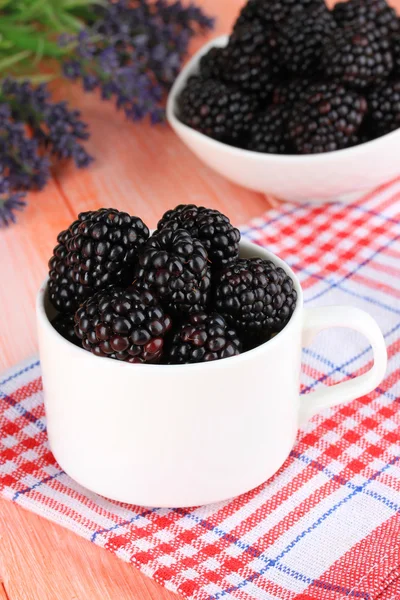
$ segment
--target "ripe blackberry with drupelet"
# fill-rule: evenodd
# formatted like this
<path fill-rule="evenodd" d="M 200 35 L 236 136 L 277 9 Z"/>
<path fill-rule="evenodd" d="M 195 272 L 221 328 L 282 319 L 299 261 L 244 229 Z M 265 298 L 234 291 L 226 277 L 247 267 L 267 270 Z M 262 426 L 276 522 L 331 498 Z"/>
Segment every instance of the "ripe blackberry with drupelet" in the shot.
<path fill-rule="evenodd" d="M 201 57 L 200 62 L 200 74 L 203 79 L 213 79 L 220 80 L 222 79 L 225 66 L 226 49 L 218 47 L 212 47 L 208 52 Z"/>
<path fill-rule="evenodd" d="M 73 229 L 73 234 L 67 242 L 68 255 L 67 259 L 73 268 L 75 279 L 83 285 L 87 285 L 97 291 L 113 284 L 128 285 L 132 280 L 133 268 L 137 260 L 139 250 L 149 237 L 149 230 L 141 219 L 115 209 L 100 209 L 89 214 Z"/>
<path fill-rule="evenodd" d="M 387 78 L 393 67 L 393 58 L 389 39 L 381 34 L 380 30 L 371 23 L 361 24 L 354 22 L 343 28 L 336 28 L 326 42 L 322 54 L 322 65 L 326 76 L 331 80 L 335 80 L 356 89 L 362 90 Z"/>
<path fill-rule="evenodd" d="M 171 226 L 155 232 L 143 247 L 135 274 L 135 278 L 140 284 L 154 293 L 169 312 L 175 315 L 183 313 L 199 312 L 205 308 L 209 301 L 211 289 L 211 271 L 207 252 L 202 242 L 192 237 L 188 231 Z"/>
<path fill-rule="evenodd" d="M 240 233 L 238 229 L 233 227 L 228 217 L 227 217 L 217 210 L 191 205 L 180 204 L 175 208 L 166 212 L 158 223 L 157 230 L 161 231 L 168 226 L 176 229 L 181 228 L 189 232 L 192 237 L 199 239 L 205 248 L 208 254 L 208 258 L 212 269 L 218 269 L 226 267 L 234 263 L 237 259 L 239 255 L 239 249 Z"/>
<path fill-rule="evenodd" d="M 214 302 L 215 308 L 249 344 L 253 338 L 262 341 L 268 340 L 272 333 L 281 331 L 289 320 L 296 306 L 297 296 L 292 280 L 281 267 L 277 267 L 272 261 L 255 258 L 241 259 L 231 267 L 222 272 L 216 287 Z"/>
<path fill-rule="evenodd" d="M 343 85 L 332 83 L 314 84 L 303 94 L 301 99 L 294 107 L 288 122 L 288 133 L 293 144 L 299 153 L 316 153 L 333 151 L 350 146 L 360 127 L 367 111 L 367 103 L 364 97 L 354 91 L 347 90 Z"/>
<path fill-rule="evenodd" d="M 255 94 L 260 104 L 266 101 L 270 96 L 282 69 L 279 64 L 276 46 L 276 33 L 259 19 L 236 28 L 229 39 L 229 43 L 225 50 L 224 70 L 222 76 L 226 83 L 237 87 L 250 94 Z"/>
<path fill-rule="evenodd" d="M 127 285 L 132 281 L 134 266 L 137 261 L 138 253 L 141 246 L 149 237 L 149 230 L 141 219 L 113 209 L 102 208 L 96 211 L 90 211 L 79 215 L 78 220 L 74 221 L 67 231 L 61 233 L 58 237 L 59 244 L 55 249 L 49 264 L 49 296 L 54 306 L 61 312 L 74 312 L 85 299 L 97 291 L 113 284 Z"/>
<path fill-rule="evenodd" d="M 253 119 L 258 102 L 255 98 L 238 89 L 232 88 L 222 82 L 214 80 L 203 80 L 195 76 L 189 79 L 178 99 L 178 110 L 180 120 L 187 125 L 215 139 L 229 143 L 240 143 Z"/>
<path fill-rule="evenodd" d="M 80 220 L 73 223 L 69 230 L 61 231 L 57 237 L 58 245 L 53 249 L 53 254 L 48 263 L 49 269 L 49 281 L 48 288 L 49 298 L 54 307 L 61 313 L 68 314 L 72 314 L 84 300 L 92 294 L 92 289 L 76 281 L 72 265 L 68 259 L 68 254 L 67 243 L 71 238 L 77 224 L 83 220 L 84 216 Z"/>
<path fill-rule="evenodd" d="M 259 19 L 258 6 L 260 0 L 248 0 L 241 9 L 233 27 L 233 32 L 240 28 L 244 25 L 251 23 L 255 20 Z"/>
<path fill-rule="evenodd" d="M 394 64 L 393 73 L 394 77 L 400 76 L 400 32 L 397 33 L 390 37 L 391 45 L 391 49 L 393 57 Z"/>
<path fill-rule="evenodd" d="M 263 113 L 256 118 L 250 129 L 250 133 L 248 147 L 249 150 L 265 153 L 282 154 L 289 153 L 291 148 L 288 138 L 286 125 L 288 117 L 288 111 L 284 105 L 272 105 Z"/>
<path fill-rule="evenodd" d="M 245 23 L 251 22 L 258 18 L 262 19 L 263 23 L 278 29 L 291 15 L 299 13 L 303 11 L 326 10 L 325 4 L 323 0 L 249 0 L 242 9 L 235 24 L 235 28 Z"/>
<path fill-rule="evenodd" d="M 319 9 L 316 11 L 301 11 L 294 14 L 284 22 L 279 32 L 278 39 L 278 45 L 279 59 L 282 65 L 291 73 L 297 76 L 303 74 L 308 76 L 320 69 L 321 60 L 323 47 L 327 37 L 336 28 L 336 24 L 330 12 L 326 9 L 323 11 Z"/>
<path fill-rule="evenodd" d="M 234 329 L 228 325 L 224 318 L 220 315 L 216 313 L 207 314 L 203 312 L 191 314 L 175 333 L 171 344 L 167 352 L 166 361 L 170 364 L 183 364 L 205 362 L 227 358 L 240 354 L 242 345 L 238 336 Z"/>
<path fill-rule="evenodd" d="M 112 287 L 98 292 L 84 303 L 77 311 L 75 315 L 75 334 L 81 340 L 83 348 L 98 356 L 111 358 L 132 363 L 152 363 L 159 362 L 163 355 L 164 350 L 165 336 L 171 328 L 172 322 L 170 318 L 164 311 L 153 293 L 136 285 L 126 288 Z"/>
<path fill-rule="evenodd" d="M 299 100 L 309 87 L 315 83 L 314 78 L 309 78 L 304 77 L 300 78 L 294 78 L 278 83 L 274 90 L 272 97 L 272 104 L 284 107 L 289 110 L 293 107 L 295 103 L 299 101 Z"/>
<path fill-rule="evenodd" d="M 367 121 L 369 130 L 374 137 L 382 136 L 400 127 L 400 77 L 384 83 L 371 90 L 368 97 L 369 111 Z"/>
<path fill-rule="evenodd" d="M 74 328 L 75 327 L 74 314 L 65 313 L 67 314 L 59 313 L 51 322 L 52 325 L 57 332 L 68 341 L 78 346 L 81 346 L 81 343 L 78 337 L 76 336 Z"/>
<path fill-rule="evenodd" d="M 345 27 L 349 24 L 355 22 L 364 25 L 372 22 L 380 31 L 382 36 L 388 36 L 395 32 L 399 31 L 399 22 L 395 10 L 389 6 L 386 0 L 349 0 L 345 2 L 338 2 L 334 7 L 332 11 L 333 16 L 340 27 Z"/>

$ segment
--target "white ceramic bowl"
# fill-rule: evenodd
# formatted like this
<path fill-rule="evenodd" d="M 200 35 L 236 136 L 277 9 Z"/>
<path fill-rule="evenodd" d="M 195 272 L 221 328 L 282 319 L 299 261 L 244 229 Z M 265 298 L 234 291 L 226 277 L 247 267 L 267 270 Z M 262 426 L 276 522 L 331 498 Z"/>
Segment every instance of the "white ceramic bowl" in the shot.
<path fill-rule="evenodd" d="M 197 73 L 200 58 L 213 46 L 226 46 L 228 36 L 222 36 L 209 42 L 189 61 L 176 80 L 168 98 L 167 111 L 168 121 L 178 135 L 191 150 L 210 167 L 233 182 L 255 191 L 271 195 L 277 198 L 297 202 L 330 202 L 336 200 L 351 201 L 400 174 L 400 129 L 375 140 L 352 148 L 317 155 L 284 155 L 264 154 L 236 148 L 212 139 L 180 122 L 177 116 L 177 98 L 184 87 L 189 76 Z"/>

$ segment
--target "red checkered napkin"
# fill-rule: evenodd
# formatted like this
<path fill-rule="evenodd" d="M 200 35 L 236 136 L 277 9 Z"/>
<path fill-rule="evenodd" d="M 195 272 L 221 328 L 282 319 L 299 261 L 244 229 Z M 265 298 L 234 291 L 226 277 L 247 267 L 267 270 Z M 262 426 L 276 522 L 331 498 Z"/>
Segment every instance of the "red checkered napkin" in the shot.
<path fill-rule="evenodd" d="M 392 600 L 400 598 L 400 359 L 400 179 L 349 207 L 339 203 L 327 206 L 285 205 L 260 217 L 243 230 L 244 235 L 285 258 L 298 274 L 304 288 L 306 305 L 351 304 L 367 310 L 376 318 L 384 333 L 390 357 L 387 375 L 378 390 L 345 406 L 326 410 L 314 418 L 298 435 L 297 444 L 282 469 L 266 484 L 232 501 L 193 509 L 148 509 L 109 501 L 80 487 L 60 469 L 48 448 L 39 361 L 28 361 L 0 377 L 0 491 L 3 496 L 66 527 L 139 567 L 142 571 L 170 589 L 195 599 L 288 600 L 341 600 L 348 597 L 364 600 Z M 372 353 L 362 336 L 344 329 L 321 334 L 313 347 L 304 350 L 302 384 L 305 393 L 321 385 L 330 385 L 371 367 Z"/>

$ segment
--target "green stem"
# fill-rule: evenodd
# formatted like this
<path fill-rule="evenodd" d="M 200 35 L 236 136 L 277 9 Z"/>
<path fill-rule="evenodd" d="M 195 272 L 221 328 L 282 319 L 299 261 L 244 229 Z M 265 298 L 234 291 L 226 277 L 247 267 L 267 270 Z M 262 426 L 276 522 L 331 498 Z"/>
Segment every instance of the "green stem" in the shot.
<path fill-rule="evenodd" d="M 60 48 L 57 44 L 51 42 L 45 38 L 38 35 L 26 33 L 21 34 L 20 28 L 16 27 L 13 28 L 8 26 L 4 27 L 0 21 L 0 32 L 4 32 L 6 38 L 13 42 L 14 46 L 22 50 L 28 50 L 37 53 L 39 48 L 42 48 L 43 55 L 54 58 L 59 58 L 65 55 L 65 49 Z"/>

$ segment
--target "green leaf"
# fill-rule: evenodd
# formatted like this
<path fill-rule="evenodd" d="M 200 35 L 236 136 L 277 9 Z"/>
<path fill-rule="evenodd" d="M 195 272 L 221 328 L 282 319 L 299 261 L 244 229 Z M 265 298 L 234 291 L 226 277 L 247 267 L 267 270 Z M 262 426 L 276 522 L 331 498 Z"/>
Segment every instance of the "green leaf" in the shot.
<path fill-rule="evenodd" d="M 26 50 L 10 56 L 0 59 L 0 71 L 3 71 L 9 68 L 19 62 L 27 58 L 32 55 L 31 51 L 27 50 Z"/>
<path fill-rule="evenodd" d="M 66 12 L 59 14 L 60 21 L 61 20 L 64 25 L 64 29 L 70 30 L 74 32 L 77 32 L 81 30 L 84 26 L 84 24 L 82 20 Z"/>
<path fill-rule="evenodd" d="M 11 41 L 4 39 L 0 39 L 0 50 L 2 49 L 7 50 L 13 47 L 13 43 Z"/>
<path fill-rule="evenodd" d="M 63 4 L 63 8 L 69 10 L 73 10 L 77 8 L 88 7 L 92 6 L 93 5 L 105 5 L 108 3 L 107 0 L 64 0 Z"/>
<path fill-rule="evenodd" d="M 21 31 L 19 27 L 12 28 L 7 26 L 5 33 L 8 40 L 12 41 L 16 47 L 22 50 L 29 50 L 36 53 L 40 50 L 44 56 L 56 58 L 59 58 L 65 55 L 65 49 L 59 47 L 57 44 L 50 41 L 45 38 L 40 34 L 31 34 L 25 33 L 21 36 Z M 3 28 L 0 19 L 0 33 Z"/>
<path fill-rule="evenodd" d="M 15 76 L 12 78 L 18 81 L 24 81 L 29 80 L 31 83 L 35 84 L 46 83 L 55 79 L 58 76 L 51 74 L 37 74 L 33 75 L 27 75 Z"/>
<path fill-rule="evenodd" d="M 21 12 L 21 16 L 24 20 L 28 21 L 36 17 L 40 19 L 40 13 L 46 9 L 48 3 L 47 0 L 38 0 L 33 2 L 30 7 L 25 6 Z"/>
<path fill-rule="evenodd" d="M 31 25 L 23 25 L 15 21 L 7 20 L 3 16 L 0 20 L 0 32 L 5 32 L 6 34 L 10 30 L 18 31 L 22 34 L 29 33 L 35 31 L 35 28 Z"/>
<path fill-rule="evenodd" d="M 60 33 L 64 31 L 64 28 L 58 16 L 54 10 L 49 6 L 47 6 L 45 10 L 45 14 L 49 21 L 53 26 L 54 27 L 54 31 Z"/>

